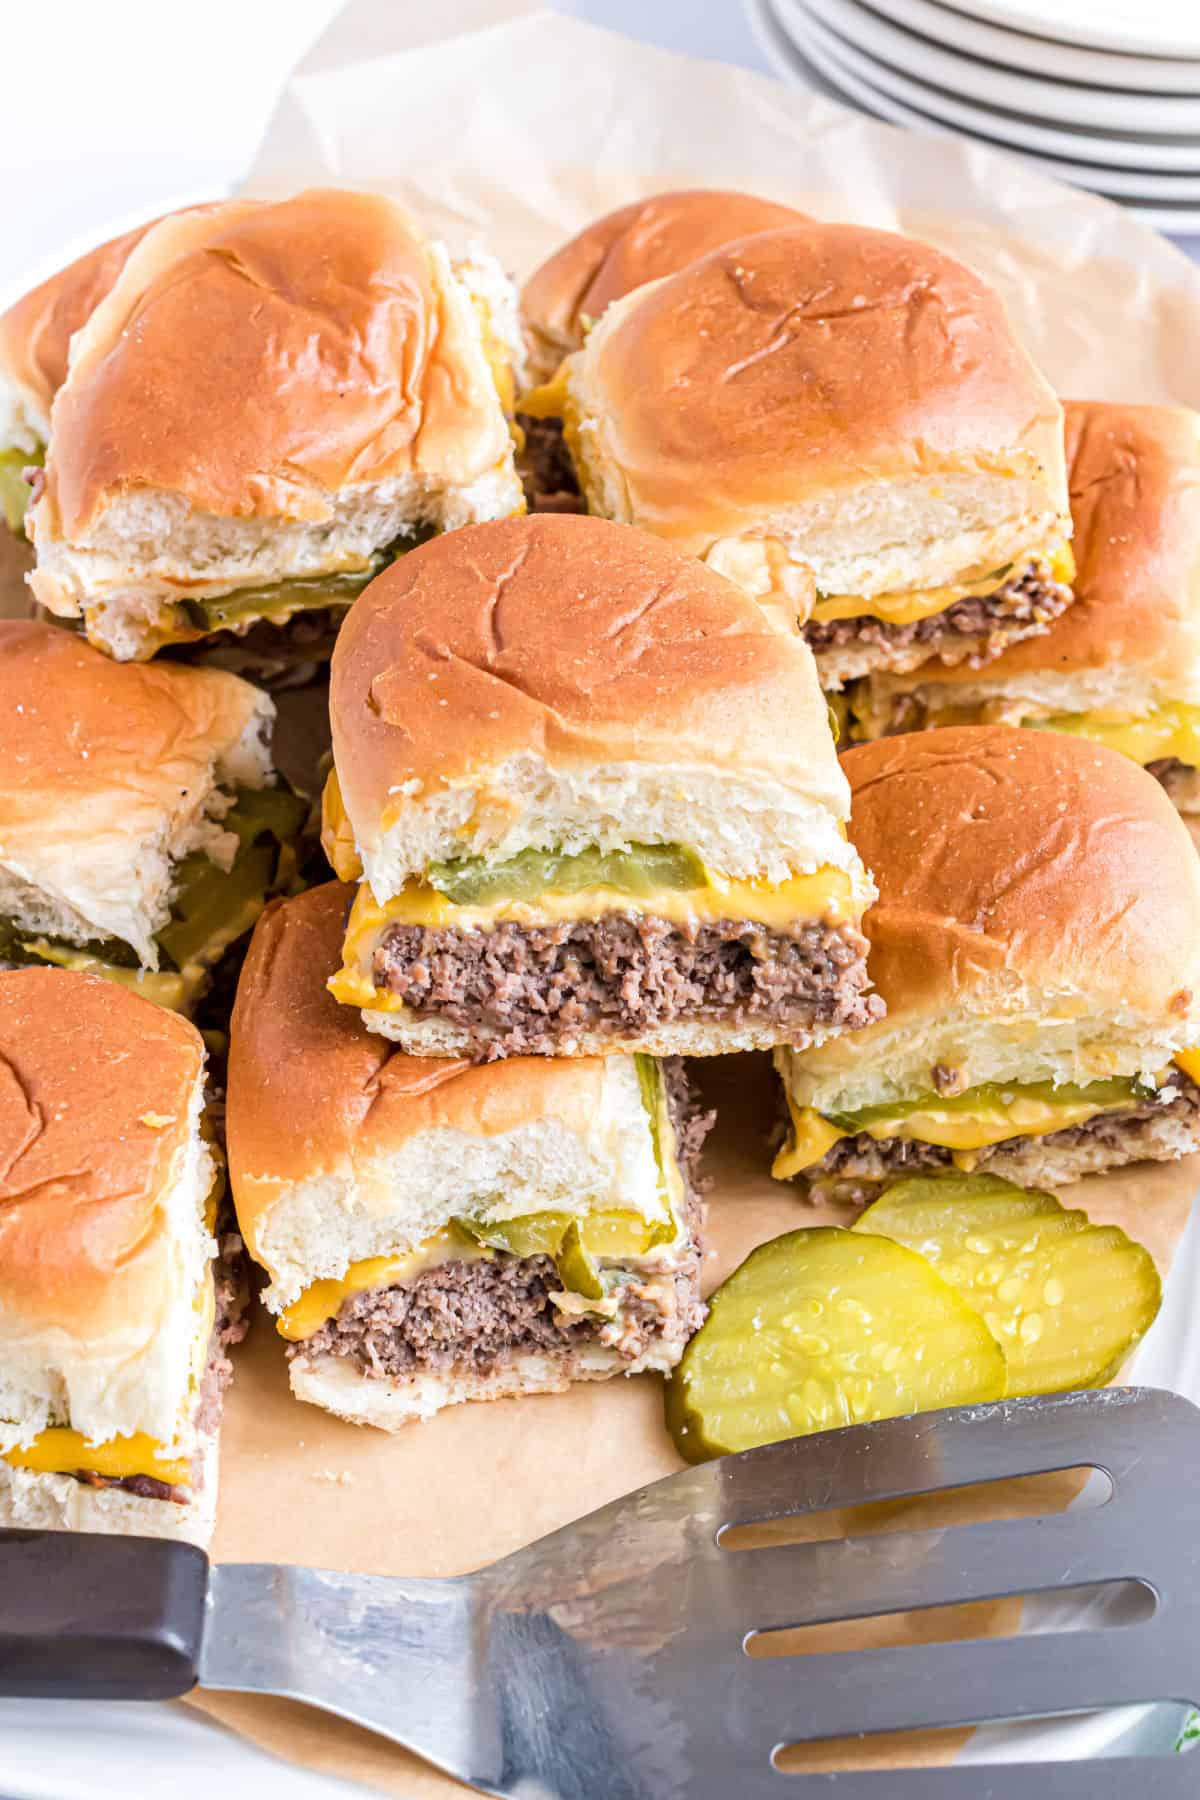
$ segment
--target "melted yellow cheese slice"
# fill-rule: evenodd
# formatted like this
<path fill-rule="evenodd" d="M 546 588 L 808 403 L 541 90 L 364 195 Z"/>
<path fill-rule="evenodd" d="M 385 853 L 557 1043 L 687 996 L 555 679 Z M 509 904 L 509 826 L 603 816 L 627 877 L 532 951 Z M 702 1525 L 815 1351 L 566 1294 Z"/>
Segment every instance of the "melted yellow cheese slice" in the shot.
<path fill-rule="evenodd" d="M 132 990 L 168 1010 L 186 1013 L 194 1002 L 206 978 L 206 971 L 195 965 L 182 973 L 167 971 L 144 971 L 117 966 L 99 958 L 36 938 L 22 941 L 22 948 L 46 962 L 71 970 L 95 974 Z"/>
<path fill-rule="evenodd" d="M 322 848 L 340 880 L 347 882 L 359 881 L 364 871 L 357 849 L 353 831 L 343 803 L 336 771 L 331 769 L 322 793 L 322 814 L 321 837 Z"/>
<path fill-rule="evenodd" d="M 191 1479 L 190 1459 L 168 1456 L 156 1440 L 142 1433 L 115 1438 L 99 1444 L 89 1443 L 82 1434 L 68 1427 L 55 1426 L 44 1429 L 29 1446 L 3 1452 L 4 1460 L 14 1467 L 39 1473 L 90 1473 L 116 1479 L 140 1475 L 149 1477 L 173 1486 L 187 1486 Z"/>
<path fill-rule="evenodd" d="M 944 586 L 923 590 L 896 591 L 869 597 L 838 594 L 821 594 L 815 603 L 812 618 L 823 622 L 868 615 L 892 624 L 912 623 L 945 610 L 959 600 L 991 594 L 1006 578 L 993 569 Z M 1069 545 L 1058 546 L 1047 558 L 1042 552 L 1029 551 L 1015 557 L 1010 567 L 1010 573 L 1020 573 L 1034 562 L 1045 561 L 1055 581 L 1070 583 L 1075 573 L 1074 559 Z"/>
<path fill-rule="evenodd" d="M 486 930 L 505 920 L 530 925 L 599 918 L 611 913 L 662 918 L 683 926 L 732 920 L 748 920 L 782 931 L 817 918 L 835 924 L 856 917 L 852 880 L 843 870 L 827 868 L 777 884 L 728 880 L 711 872 L 707 886 L 692 890 L 665 889 L 650 895 L 631 895 L 611 888 L 594 888 L 572 893 L 543 892 L 535 901 L 502 900 L 489 905 L 458 905 L 425 883 L 411 882 L 386 905 L 376 901 L 366 883 L 360 884 L 349 918 L 343 947 L 344 967 L 327 983 L 332 994 L 345 1004 L 397 1010 L 403 1003 L 373 985 L 369 972 L 372 953 L 386 929 L 393 924 Z"/>
<path fill-rule="evenodd" d="M 277 1331 L 290 1341 L 301 1341 L 314 1335 L 328 1320 L 336 1316 L 344 1301 L 357 1293 L 411 1282 L 419 1273 L 442 1262 L 486 1260 L 492 1253 L 448 1229 L 439 1232 L 415 1249 L 400 1256 L 381 1256 L 352 1262 L 341 1277 L 314 1281 L 278 1318 Z"/>
<path fill-rule="evenodd" d="M 1110 1108 L 1085 1102 L 1048 1101 L 1017 1093 L 1008 1105 L 986 1104 L 973 1111 L 925 1106 L 877 1118 L 862 1126 L 860 1131 L 878 1141 L 897 1137 L 910 1138 L 951 1149 L 956 1165 L 968 1173 L 975 1165 L 977 1151 L 1010 1137 L 1045 1135 L 1080 1124 Z M 772 1171 L 777 1179 L 787 1179 L 820 1162 L 837 1142 L 849 1135 L 812 1108 L 797 1106 L 789 1093 L 787 1102 L 791 1125 L 790 1139 L 777 1154 Z M 1200 1082 L 1200 1047 L 1179 1053 L 1173 1060 L 1187 1075 Z"/>
<path fill-rule="evenodd" d="M 1200 765 L 1200 706 L 1173 701 L 1138 717 L 1115 717 L 1102 711 L 1051 715 L 1022 721 L 1028 725 L 1072 735 L 1079 735 L 1110 748 L 1143 765 L 1164 758 L 1176 758 L 1184 764 Z"/>

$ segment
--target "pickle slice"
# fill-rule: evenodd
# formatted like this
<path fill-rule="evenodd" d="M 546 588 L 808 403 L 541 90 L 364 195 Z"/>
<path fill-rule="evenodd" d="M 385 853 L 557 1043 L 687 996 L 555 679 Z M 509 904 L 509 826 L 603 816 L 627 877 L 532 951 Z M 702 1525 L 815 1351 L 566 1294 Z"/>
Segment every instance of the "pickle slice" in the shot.
<path fill-rule="evenodd" d="M 32 490 L 23 477 L 26 467 L 41 466 L 44 461 L 44 450 L 30 451 L 14 448 L 0 451 L 0 507 L 9 530 L 16 534 L 23 534 L 25 517 L 32 499 Z"/>
<path fill-rule="evenodd" d="M 194 624 L 204 630 L 217 630 L 244 620 L 284 610 L 290 613 L 305 609 L 344 606 L 348 608 L 360 592 L 395 559 L 437 534 L 434 526 L 420 526 L 373 554 L 366 569 L 308 577 L 295 577 L 255 587 L 237 589 L 223 595 L 185 600 L 184 604 Z"/>
<path fill-rule="evenodd" d="M 425 871 L 425 881 L 457 905 L 491 905 L 502 901 L 535 900 L 545 892 L 572 893 L 605 887 L 636 897 L 649 897 L 663 890 L 686 891 L 706 886 L 707 876 L 703 862 L 685 845 L 633 845 L 627 850 L 602 851 L 594 846 L 574 854 L 528 849 L 500 864 L 490 864 L 478 858 L 432 863 Z"/>
<path fill-rule="evenodd" d="M 170 922 L 157 933 L 158 944 L 179 970 L 196 960 L 211 963 L 222 950 L 252 927 L 263 910 L 274 872 L 276 853 L 270 845 L 261 845 L 240 852 L 231 871 L 225 872 L 200 852 L 189 856 L 179 865 L 177 889 Z"/>
<path fill-rule="evenodd" d="M 285 845 L 298 834 L 307 817 L 309 803 L 283 785 L 258 789 L 239 787 L 236 791 L 235 804 L 221 820 L 222 828 L 234 832 L 243 847 L 253 844 L 265 834 L 273 836 L 280 845 Z"/>
<path fill-rule="evenodd" d="M 667 1387 L 667 1423 L 679 1452 L 691 1462 L 816 1431 L 923 1410 L 1000 1399 L 1006 1390 L 1005 1353 L 982 1318 L 927 1260 L 899 1243 L 835 1227 L 813 1227 L 789 1233 L 758 1247 L 713 1295 L 708 1320 L 689 1344 Z"/>
<path fill-rule="evenodd" d="M 1158 1315 L 1162 1284 L 1151 1255 L 1116 1226 L 1093 1225 L 1082 1211 L 1064 1209 L 1052 1195 L 1027 1191 L 993 1176 L 911 1178 L 895 1184 L 863 1214 L 853 1230 L 888 1237 L 924 1255 L 980 1314 L 1006 1351 L 1009 1397 L 1102 1385 L 1112 1377 Z"/>
<path fill-rule="evenodd" d="M 909 1114 L 927 1111 L 970 1114 L 993 1113 L 1001 1119 L 1016 1100 L 1025 1099 L 1064 1109 L 1089 1105 L 1100 1111 L 1152 1096 L 1154 1090 L 1133 1078 L 1118 1077 L 1085 1084 L 1054 1084 L 1050 1081 L 1023 1084 L 983 1083 L 954 1095 L 941 1096 L 931 1089 L 900 1101 L 879 1103 L 849 1112 L 827 1112 L 824 1116 L 844 1133 L 855 1134 L 881 1119 L 899 1119 Z"/>

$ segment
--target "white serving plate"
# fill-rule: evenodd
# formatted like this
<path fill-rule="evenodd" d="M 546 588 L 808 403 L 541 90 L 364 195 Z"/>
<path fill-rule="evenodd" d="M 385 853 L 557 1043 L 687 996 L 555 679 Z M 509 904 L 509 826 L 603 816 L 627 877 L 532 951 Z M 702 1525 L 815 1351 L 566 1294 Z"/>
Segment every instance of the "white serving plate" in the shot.
<path fill-rule="evenodd" d="M 1175 171 L 1200 172 L 1200 137 L 1174 142 L 1048 126 L 1034 119 L 976 107 L 935 88 L 927 88 L 897 71 L 870 60 L 870 83 L 926 116 L 911 120 L 900 114 L 883 116 L 931 130 L 931 119 L 970 135 L 987 137 L 1000 144 L 1029 151 L 1109 166 L 1165 172 Z M 755 19 L 761 45 L 777 69 L 794 81 L 806 80 L 806 65 L 814 61 L 806 48 L 803 52 L 775 17 L 768 0 L 751 0 L 751 16 Z M 814 22 L 810 16 L 806 26 L 806 41 L 811 42 Z"/>
<path fill-rule="evenodd" d="M 1137 204 L 1137 191 L 1149 202 L 1172 197 L 1154 192 L 1156 175 L 1168 180 L 1174 171 L 1193 178 L 1200 173 L 1200 140 L 1189 154 L 1163 167 L 1149 163 L 1145 145 L 1130 144 L 1132 169 L 1149 171 L 1145 186 L 1124 167 L 1123 140 L 1085 138 L 1080 134 L 1039 130 L 1032 121 L 1028 130 L 1017 129 L 1023 123 L 972 109 L 934 90 L 925 90 L 903 76 L 868 59 L 812 18 L 803 55 L 774 19 L 767 0 L 754 0 L 753 9 L 762 46 L 780 71 L 799 83 L 809 83 L 813 68 L 829 86 L 876 116 L 919 131 L 964 133 L 984 140 L 987 148 L 1019 154 L 1048 174 L 1063 176 L 1073 167 L 1084 172 L 1073 178 L 1102 194 L 1120 197 L 1148 223 L 1162 229 L 1184 233 L 1200 229 L 1196 214 L 1169 212 L 1165 225 Z M 1112 165 L 1092 160 L 1102 152 L 1112 157 Z M 1171 190 L 1182 201 L 1186 196 Z"/>
<path fill-rule="evenodd" d="M 852 0 L 776 0 L 776 14 L 784 31 L 803 53 L 814 17 L 874 60 L 907 72 L 918 84 L 935 86 L 991 109 L 996 108 L 1050 122 L 1073 124 L 1085 130 L 1101 129 L 1175 138 L 1200 134 L 1200 98 L 1125 92 L 1041 78 L 998 67 L 949 50 L 900 29 Z"/>
<path fill-rule="evenodd" d="M 943 0 L 958 12 L 1051 39 L 1109 51 L 1167 57 L 1200 57 L 1200 10 L 1193 0 Z"/>
<path fill-rule="evenodd" d="M 1174 58 L 1123 54 L 1086 48 L 988 24 L 953 9 L 953 0 L 870 0 L 874 11 L 895 25 L 982 60 L 1041 75 L 1125 91 L 1200 94 L 1200 59 Z"/>

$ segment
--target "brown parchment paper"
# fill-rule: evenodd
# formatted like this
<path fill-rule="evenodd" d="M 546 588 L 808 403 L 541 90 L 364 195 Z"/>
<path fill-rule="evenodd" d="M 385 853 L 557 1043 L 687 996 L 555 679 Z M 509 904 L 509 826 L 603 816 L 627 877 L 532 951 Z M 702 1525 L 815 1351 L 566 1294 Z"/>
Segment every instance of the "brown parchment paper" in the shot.
<path fill-rule="evenodd" d="M 1107 203 L 1065 188 L 981 147 L 900 133 L 829 102 L 745 72 L 683 58 L 504 0 L 466 0 L 440 7 L 361 0 L 349 6 L 290 81 L 247 185 L 263 195 L 321 182 L 382 188 L 400 196 L 456 245 L 480 237 L 519 275 L 592 216 L 634 196 L 672 185 L 744 186 L 824 215 L 913 230 L 959 253 L 1002 290 L 1023 339 L 1061 391 L 1080 396 L 1200 403 L 1200 275 L 1180 253 Z M 355 1429 L 289 1399 L 281 1345 L 261 1315 L 241 1356 L 225 1417 L 217 1558 L 289 1561 L 403 1575 L 456 1573 L 482 1564 L 679 1465 L 661 1423 L 661 1385 L 650 1377 L 580 1387 L 571 1394 L 457 1409 L 392 1439 Z M 759 1240 L 822 1217 L 767 1174 L 775 1089 L 767 1059 L 749 1056 L 706 1065 L 702 1082 L 721 1115 L 708 1158 L 714 1181 L 706 1278 L 711 1287 Z M 280 1756 L 414 1800 L 463 1790 L 370 1735 L 291 1705 L 213 1694 L 195 1704 Z M 1196 1160 L 1082 1183 L 1070 1200 L 1139 1236 L 1166 1270 L 1200 1181 Z M 964 1607 L 946 1631 L 963 1636 L 1014 1629 L 1016 1607 Z M 911 1617 L 838 1636 L 838 1647 L 927 1636 L 930 1622 Z M 1046 1509 L 1046 1489 L 1010 1488 L 1010 1511 Z M 289 723 L 324 704 L 320 688 L 288 699 Z M 1077 1484 L 1063 1479 L 1055 1496 L 1064 1505 Z M 919 1523 L 924 1505 L 913 1503 L 905 1522 Z M 963 1734 L 936 1746 L 949 1756 Z"/>

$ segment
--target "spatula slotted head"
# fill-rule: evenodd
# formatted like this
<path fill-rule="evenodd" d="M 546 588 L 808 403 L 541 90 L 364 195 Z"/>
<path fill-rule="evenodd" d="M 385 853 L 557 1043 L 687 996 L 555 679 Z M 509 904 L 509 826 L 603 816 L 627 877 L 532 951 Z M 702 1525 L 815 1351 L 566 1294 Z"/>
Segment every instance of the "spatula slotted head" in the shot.
<path fill-rule="evenodd" d="M 1034 1718 L 1145 1702 L 1197 1700 L 1200 1678 L 1200 1412 L 1181 1398 L 1152 1390 L 1108 1389 L 898 1419 L 789 1441 L 687 1471 L 629 1496 L 475 1576 L 478 1713 L 470 1779 L 498 1793 L 569 1800 L 755 1800 L 829 1794 L 839 1800 L 1094 1800 L 1136 1792 L 1140 1800 L 1200 1792 L 1200 1757 L 782 1774 L 771 1759 L 782 1746 L 879 1733 Z M 1144 1584 L 1147 1616 L 1119 1630 L 1076 1630 L 797 1657 L 748 1655 L 754 1633 L 1118 1581 Z M 1112 1481 L 1108 1501 L 1046 1516 L 732 1549 L 731 1529 L 1024 1476 L 1091 1466 Z"/>

